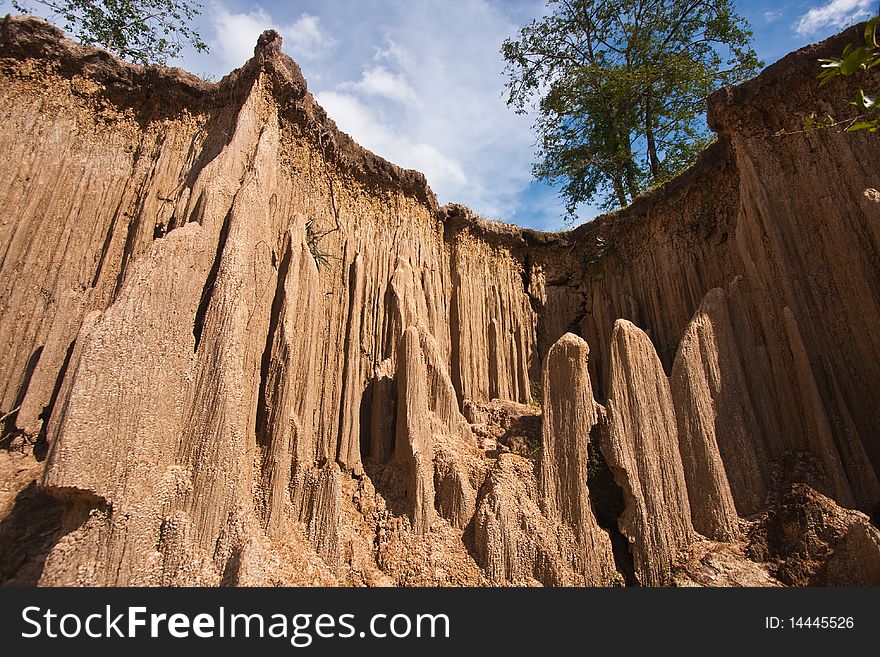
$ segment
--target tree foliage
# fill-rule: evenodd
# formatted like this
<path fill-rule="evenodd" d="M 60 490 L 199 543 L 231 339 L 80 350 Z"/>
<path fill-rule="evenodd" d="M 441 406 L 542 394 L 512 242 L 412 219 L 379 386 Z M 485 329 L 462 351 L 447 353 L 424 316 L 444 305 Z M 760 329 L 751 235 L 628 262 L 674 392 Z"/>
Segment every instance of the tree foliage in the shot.
<path fill-rule="evenodd" d="M 752 36 L 747 23 L 735 13 L 732 0 L 547 0 L 552 13 L 523 27 L 517 37 L 502 44 L 507 76 L 507 103 L 521 113 L 537 108 L 538 159 L 532 170 L 536 177 L 561 186 L 570 219 L 581 203 L 599 200 L 605 209 L 626 205 L 642 191 L 665 180 L 689 165 L 711 139 L 704 118 L 706 96 L 717 89 L 752 76 L 761 65 L 750 45 Z"/>
<path fill-rule="evenodd" d="M 28 14 L 37 4 L 52 12 L 50 20 L 58 23 L 70 34 L 82 44 L 102 47 L 125 59 L 145 65 L 154 63 L 163 64 L 179 54 L 185 44 L 190 44 L 199 52 L 207 51 L 208 47 L 194 29 L 189 26 L 194 17 L 200 13 L 201 4 L 184 0 L 34 0 L 27 2 L 20 0 L 12 0 L 13 9 Z"/>
<path fill-rule="evenodd" d="M 875 16 L 866 23 L 864 33 L 864 46 L 853 48 L 852 44 L 848 44 L 839 58 L 819 59 L 823 70 L 818 76 L 821 86 L 839 76 L 849 76 L 861 71 L 868 71 L 880 64 L 880 16 Z M 877 95 L 866 94 L 863 89 L 859 89 L 856 99 L 850 103 L 860 109 L 861 113 L 849 121 L 845 130 L 850 132 L 864 130 L 875 133 L 880 129 L 880 109 L 877 104 Z M 816 120 L 814 116 L 809 118 Z"/>

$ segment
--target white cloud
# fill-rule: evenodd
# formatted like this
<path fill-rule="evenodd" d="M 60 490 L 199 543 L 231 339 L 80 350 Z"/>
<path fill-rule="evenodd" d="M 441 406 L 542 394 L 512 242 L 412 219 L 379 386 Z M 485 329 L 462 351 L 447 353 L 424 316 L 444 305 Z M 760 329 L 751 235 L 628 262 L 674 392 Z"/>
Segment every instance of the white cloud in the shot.
<path fill-rule="evenodd" d="M 281 34 L 284 40 L 284 49 L 296 58 L 309 60 L 318 58 L 332 51 L 337 42 L 322 30 L 319 17 L 303 14 L 293 22 L 280 25 L 259 5 L 253 7 L 250 11 L 242 13 L 232 13 L 220 2 L 212 2 L 209 7 L 209 14 L 214 36 L 210 41 L 211 51 L 220 57 L 227 69 L 240 67 L 252 56 L 254 47 L 260 34 L 267 29 L 274 28 Z"/>
<path fill-rule="evenodd" d="M 771 23 L 777 20 L 783 16 L 783 12 L 780 8 L 775 10 L 768 10 L 763 13 L 763 16 L 766 23 Z"/>
<path fill-rule="evenodd" d="M 322 56 L 333 50 L 336 44 L 336 40 L 329 36 L 322 28 L 318 17 L 304 13 L 295 22 L 282 26 L 279 31 L 284 39 L 284 46 L 293 56 L 308 59 L 314 59 Z"/>
<path fill-rule="evenodd" d="M 350 134 L 364 147 L 405 168 L 415 169 L 425 174 L 431 184 L 444 189 L 467 184 L 467 177 L 460 164 L 431 144 L 418 141 L 388 125 L 379 113 L 352 95 L 333 91 L 318 93 L 317 99 L 341 130 Z"/>
<path fill-rule="evenodd" d="M 384 38 L 385 47 L 376 47 L 374 58 L 379 61 L 386 60 L 391 62 L 397 65 L 401 65 L 411 59 L 411 54 L 394 41 L 387 33 Z"/>
<path fill-rule="evenodd" d="M 242 66 L 253 54 L 254 47 L 260 34 L 272 24 L 271 18 L 262 8 L 258 7 L 247 13 L 231 13 L 219 1 L 209 5 L 211 22 L 214 33 L 214 38 L 210 40 L 211 52 L 220 58 L 228 70 Z"/>
<path fill-rule="evenodd" d="M 802 36 L 815 34 L 820 30 L 827 28 L 839 29 L 845 26 L 873 15 L 876 0 L 831 0 L 825 4 L 811 9 L 799 19 L 795 26 L 796 31 Z"/>
<path fill-rule="evenodd" d="M 404 75 L 392 73 L 383 66 L 377 66 L 363 71 L 360 81 L 356 83 L 343 83 L 341 87 L 353 89 L 366 95 L 384 97 L 396 102 L 413 105 L 419 105 L 419 99 Z"/>

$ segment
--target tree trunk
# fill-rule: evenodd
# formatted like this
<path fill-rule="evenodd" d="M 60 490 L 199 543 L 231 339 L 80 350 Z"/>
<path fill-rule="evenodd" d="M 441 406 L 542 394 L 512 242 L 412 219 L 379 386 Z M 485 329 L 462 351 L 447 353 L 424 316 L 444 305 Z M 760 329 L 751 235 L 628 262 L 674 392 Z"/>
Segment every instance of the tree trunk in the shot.
<path fill-rule="evenodd" d="M 656 144 L 653 129 L 653 113 L 652 102 L 650 92 L 645 95 L 645 131 L 649 160 L 649 164 L 653 181 L 657 180 L 661 173 L 661 165 L 657 153 Z"/>
<path fill-rule="evenodd" d="M 621 157 L 623 151 L 621 138 L 616 111 L 612 109 L 609 113 L 610 125 L 610 131 L 609 135 L 611 143 L 611 151 L 614 162 L 613 186 L 617 197 L 621 207 L 626 206 L 629 202 L 627 195 L 625 183 L 628 183 L 628 178 L 626 164 Z"/>
<path fill-rule="evenodd" d="M 614 190 L 621 207 L 627 206 L 628 202 L 623 182 L 623 175 L 618 172 L 613 177 L 612 183 L 613 181 Z"/>
<path fill-rule="evenodd" d="M 631 152 L 629 158 L 625 161 L 624 166 L 626 177 L 627 188 L 631 199 L 634 199 L 640 192 L 636 178 L 636 174 Z"/>
<path fill-rule="evenodd" d="M 634 162 L 634 156 L 630 139 L 629 134 L 620 134 L 622 164 L 625 175 L 626 186 L 631 200 L 635 198 L 640 192 L 636 178 L 636 172 Z"/>

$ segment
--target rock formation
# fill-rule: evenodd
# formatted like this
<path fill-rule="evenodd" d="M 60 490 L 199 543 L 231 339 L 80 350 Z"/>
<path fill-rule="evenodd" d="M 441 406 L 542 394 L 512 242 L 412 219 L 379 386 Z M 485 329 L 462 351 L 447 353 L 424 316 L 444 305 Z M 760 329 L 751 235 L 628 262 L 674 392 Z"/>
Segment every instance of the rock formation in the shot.
<path fill-rule="evenodd" d="M 567 333 L 553 345 L 544 361 L 542 394 L 544 401 L 542 430 L 543 444 L 537 480 L 523 458 L 508 454 L 503 455 L 489 474 L 476 519 L 476 548 L 490 579 L 497 582 L 524 583 L 535 580 L 548 585 L 568 584 L 597 586 L 618 584 L 622 577 L 616 572 L 610 537 L 598 524 L 591 505 L 588 476 L 588 448 L 590 432 L 598 418 L 587 367 L 589 350 L 583 339 Z"/>
<path fill-rule="evenodd" d="M 831 500 L 804 484 L 794 484 L 782 498 L 771 505 L 761 516 L 750 532 L 749 549 L 754 557 L 770 563 L 777 578 L 789 585 L 827 585 L 880 586 L 880 533 L 863 513 L 840 508 Z"/>
<path fill-rule="evenodd" d="M 433 453 L 433 429 L 428 409 L 427 369 L 421 348 L 418 329 L 411 327 L 404 332 L 399 351 L 399 363 L 397 375 L 398 387 L 398 408 L 396 440 L 394 457 L 401 474 L 404 491 L 414 528 L 417 533 L 428 532 L 435 515 L 434 500 Z"/>
<path fill-rule="evenodd" d="M 543 447 L 540 463 L 539 490 L 542 510 L 548 519 L 555 520 L 569 526 L 583 547 L 587 584 L 598 584 L 609 580 L 609 574 L 613 569 L 613 559 L 610 541 L 606 532 L 599 527 L 593 512 L 590 500 L 588 469 L 588 448 L 591 430 L 599 421 L 587 365 L 589 350 L 588 344 L 574 334 L 566 334 L 551 347 L 545 359 L 543 373 L 543 410 L 542 439 Z"/>
<path fill-rule="evenodd" d="M 42 20 L 7 16 L 0 27 L 0 215 L 0 514 L 0 583 L 60 585 L 580 585 L 712 583 L 706 572 L 725 572 L 722 583 L 871 583 L 877 568 L 876 518 L 880 504 L 880 360 L 880 202 L 880 140 L 825 130 L 773 138 L 814 107 L 844 115 L 857 80 L 816 87 L 816 59 L 838 53 L 860 28 L 788 56 L 753 80 L 710 97 L 708 119 L 718 138 L 689 170 L 619 211 L 564 233 L 547 234 L 482 219 L 458 204 L 440 207 L 422 175 L 396 167 L 358 146 L 325 115 L 272 30 L 261 35 L 252 59 L 214 85 L 176 69 L 128 65 L 99 50 L 75 45 Z M 803 566 L 812 528 L 791 524 L 797 509 L 822 512 L 821 559 Z M 778 526 L 791 527 L 808 543 L 777 542 Z"/>
<path fill-rule="evenodd" d="M 744 515 L 762 507 L 765 482 L 760 478 L 761 464 L 766 460 L 755 454 L 756 442 L 744 433 L 755 427 L 730 324 L 726 298 L 723 290 L 716 288 L 708 292 L 696 314 L 686 329 L 678 347 L 671 378 L 672 392 L 676 410 L 679 446 L 689 495 L 692 521 L 695 529 L 705 536 L 721 541 L 734 539 L 738 533 L 738 515 L 725 464 L 733 470 Z M 719 443 L 724 445 L 727 459 L 723 458 Z"/>
<path fill-rule="evenodd" d="M 586 569 L 584 548 L 571 528 L 561 523 L 548 520 L 541 512 L 532 463 L 514 454 L 502 454 L 495 463 L 484 484 L 474 520 L 475 546 L 479 562 L 491 582 L 498 584 L 569 586 L 597 585 L 605 582 L 593 579 L 592 563 Z"/>
<path fill-rule="evenodd" d="M 642 585 L 660 585 L 668 582 L 679 551 L 689 545 L 694 537 L 689 500 L 679 448 L 675 415 L 669 384 L 653 346 L 645 333 L 626 320 L 616 321 L 611 341 L 609 396 L 607 401 L 608 423 L 602 439 L 601 448 L 607 463 L 624 493 L 625 508 L 620 520 L 620 529 L 631 543 L 636 577 Z"/>

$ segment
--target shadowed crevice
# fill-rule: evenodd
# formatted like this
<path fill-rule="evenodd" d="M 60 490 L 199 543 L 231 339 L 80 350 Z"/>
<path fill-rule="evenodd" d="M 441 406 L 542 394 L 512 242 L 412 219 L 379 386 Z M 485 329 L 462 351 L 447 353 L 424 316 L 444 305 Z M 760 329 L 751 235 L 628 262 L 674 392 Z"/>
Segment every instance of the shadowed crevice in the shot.
<path fill-rule="evenodd" d="M 617 484 L 597 444 L 599 429 L 598 425 L 591 430 L 591 438 L 588 448 L 588 483 L 591 506 L 599 526 L 608 532 L 611 543 L 616 568 L 623 577 L 627 587 L 639 586 L 634 571 L 634 564 L 628 541 L 619 529 L 618 520 L 624 511 L 625 503 L 622 489 Z"/>

